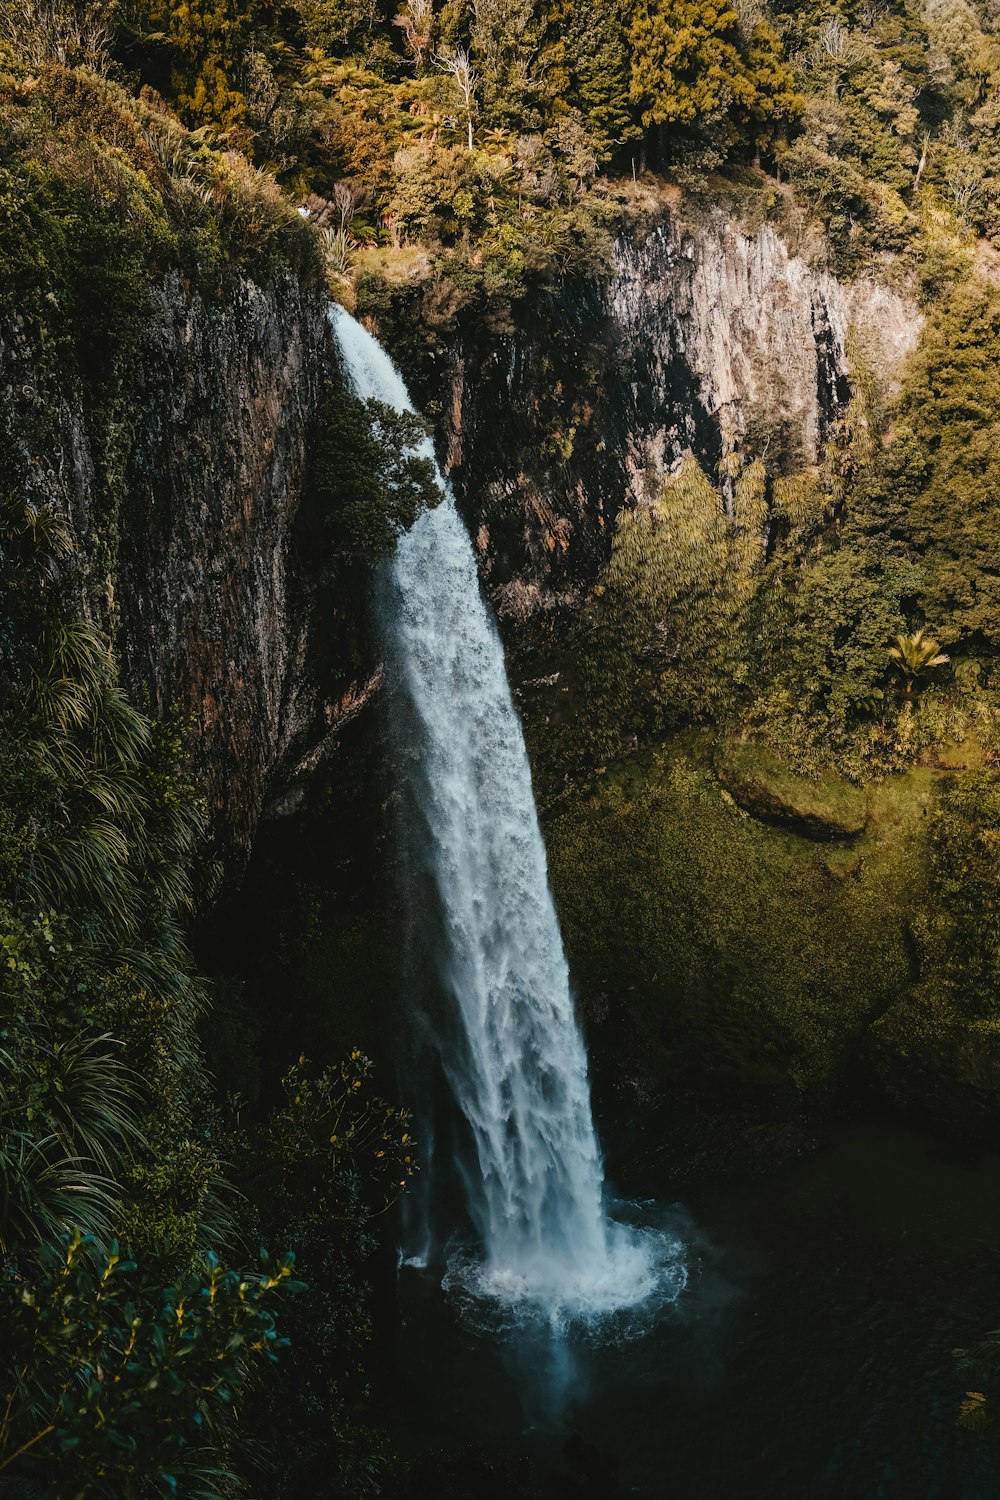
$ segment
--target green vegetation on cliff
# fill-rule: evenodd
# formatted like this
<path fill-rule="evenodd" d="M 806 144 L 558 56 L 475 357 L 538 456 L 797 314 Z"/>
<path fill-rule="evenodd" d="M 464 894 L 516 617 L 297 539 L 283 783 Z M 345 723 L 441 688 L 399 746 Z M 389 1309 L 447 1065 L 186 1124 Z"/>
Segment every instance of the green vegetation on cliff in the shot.
<path fill-rule="evenodd" d="M 564 801 L 547 825 L 551 877 L 573 971 L 585 997 L 614 994 L 635 1032 L 635 1045 L 656 1061 L 651 1072 L 664 1081 L 778 1094 L 795 1089 L 815 1095 L 839 1086 L 860 1034 L 907 986 L 910 970 L 906 923 L 926 898 L 923 851 L 930 786 L 926 772 L 874 794 L 871 825 L 863 836 L 827 827 L 819 840 L 802 798 L 844 801 L 852 792 L 829 777 L 823 787 L 796 788 L 787 773 L 776 783 L 766 763 L 754 769 L 781 818 L 750 815 L 711 772 L 711 738 L 703 733 L 621 762 Z"/>
<path fill-rule="evenodd" d="M 267 239 L 283 225 L 274 180 L 310 209 L 347 298 L 355 281 L 367 306 L 372 277 L 422 285 L 428 319 L 439 327 L 470 301 L 500 314 L 537 279 L 556 280 L 575 267 L 601 267 L 609 228 L 649 205 L 635 183 L 648 164 L 698 190 L 719 170 L 749 187 L 755 215 L 790 216 L 799 230 L 822 227 L 835 268 L 848 274 L 890 254 L 919 269 L 931 294 L 954 275 L 962 238 L 998 232 L 1000 146 L 993 102 L 1000 54 L 991 10 L 952 0 L 924 9 L 900 0 L 872 8 L 860 0 L 721 5 L 695 0 L 637 0 L 621 9 L 601 0 L 496 0 L 467 6 L 419 0 L 377 5 L 351 0 L 296 0 L 281 8 L 219 0 L 54 0 L 40 9 L 5 0 L 0 15 L 11 64 L 6 87 L 31 91 L 53 66 L 89 93 L 94 136 L 111 136 L 112 78 L 123 90 L 157 161 L 149 175 L 155 189 L 165 169 L 208 258 L 215 232 L 204 199 L 230 204 L 239 222 L 222 230 Z M 224 195 L 216 191 L 219 172 L 232 178 Z M 794 198 L 775 190 L 776 179 L 793 185 Z"/>
<path fill-rule="evenodd" d="M 620 220 L 636 177 L 649 164 L 698 189 L 720 169 L 756 186 L 757 212 L 784 214 L 789 206 L 773 178 L 794 187 L 793 219 L 823 227 L 836 268 L 848 273 L 891 253 L 920 268 L 931 293 L 955 273 L 956 245 L 967 235 L 994 236 L 1000 225 L 1000 131 L 994 106 L 1000 51 L 991 8 L 950 0 L 924 8 L 897 0 L 873 8 L 860 0 L 719 4 L 695 0 L 636 0 L 622 8 L 600 0 L 493 0 L 473 6 L 414 0 L 378 5 L 352 0 L 298 0 L 277 9 L 251 0 L 54 0 L 40 8 L 5 0 L 0 17 L 10 60 L 6 88 L 30 94 L 54 67 L 89 94 L 90 134 L 111 139 L 119 84 L 155 158 L 148 176 L 155 190 L 165 170 L 207 255 L 215 231 L 204 209 L 219 173 L 233 176 L 224 198 L 241 222 L 222 230 L 268 239 L 282 218 L 272 179 L 308 205 L 324 233 L 333 271 L 430 281 L 439 320 L 473 297 L 503 305 L 535 277 L 559 278 L 571 265 L 599 265 L 607 226 Z M 194 146 L 170 120 L 172 111 L 195 133 Z M 751 165 L 773 175 L 745 176 Z"/>
<path fill-rule="evenodd" d="M 22 1496 L 230 1495 L 241 1476 L 277 1495 L 299 1493 L 318 1468 L 356 1495 L 377 1494 L 385 1466 L 381 1441 L 351 1420 L 365 1389 L 364 1353 L 371 1335 L 365 1268 L 376 1246 L 369 1225 L 397 1196 L 415 1167 L 407 1119 L 374 1092 L 368 1060 L 355 1050 L 341 1068 L 309 1069 L 303 1058 L 285 1078 L 285 1104 L 251 1110 L 213 1088 L 204 1065 L 201 1036 L 217 1027 L 211 990 L 196 971 L 184 935 L 197 890 L 206 899 L 203 811 L 177 722 L 153 723 L 126 701 L 107 639 L 74 617 L 73 540 L 59 515 L 23 502 L 5 508 L 1 536 L 4 697 L 0 720 L 0 1308 L 5 1337 L 0 1362 L 0 1473 Z M 252 1410 L 265 1413 L 275 1435 L 282 1424 L 259 1370 L 277 1358 L 284 1369 L 284 1403 L 294 1385 L 299 1413 L 290 1446 L 247 1442 Z M 296 1250 L 308 1284 L 301 1313 L 279 1307 L 292 1282 L 292 1253 L 257 1274 L 222 1269 L 217 1256 L 257 1259 L 262 1244 Z"/>
<path fill-rule="evenodd" d="M 802 454 L 772 441 L 770 425 L 723 439 L 723 455 L 713 473 L 688 454 L 641 501 L 618 514 L 611 551 L 564 669 L 576 712 L 572 722 L 555 716 L 539 749 L 540 775 L 547 794 L 573 766 L 602 764 L 628 746 L 694 723 L 711 722 L 764 740 L 802 772 L 831 767 L 860 782 L 965 745 L 965 757 L 992 763 L 1000 746 L 1000 655 L 997 638 L 996 414 L 991 407 L 1000 301 L 988 279 L 970 273 L 937 300 L 896 393 L 855 350 L 855 390 L 832 424 L 816 465 L 803 466 Z M 910 670 L 898 644 L 936 643 L 917 671 Z"/>

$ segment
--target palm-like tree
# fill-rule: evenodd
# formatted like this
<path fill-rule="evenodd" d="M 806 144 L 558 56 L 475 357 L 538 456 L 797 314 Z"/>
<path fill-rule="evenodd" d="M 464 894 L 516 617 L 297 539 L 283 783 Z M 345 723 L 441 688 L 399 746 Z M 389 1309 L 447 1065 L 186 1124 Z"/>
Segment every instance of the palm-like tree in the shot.
<path fill-rule="evenodd" d="M 907 700 L 912 700 L 918 681 L 934 668 L 948 663 L 951 659 L 940 650 L 940 642 L 930 636 L 924 626 L 911 634 L 897 636 L 895 645 L 889 648 L 889 654 L 905 681 L 905 695 Z"/>

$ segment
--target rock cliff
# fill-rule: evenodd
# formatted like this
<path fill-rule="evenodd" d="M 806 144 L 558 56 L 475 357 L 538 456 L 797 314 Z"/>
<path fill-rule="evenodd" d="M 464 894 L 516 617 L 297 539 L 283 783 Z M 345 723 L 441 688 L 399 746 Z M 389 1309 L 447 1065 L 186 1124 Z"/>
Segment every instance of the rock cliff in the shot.
<path fill-rule="evenodd" d="M 685 451 L 692 451 L 712 470 L 727 447 L 749 445 L 785 467 L 813 463 L 847 401 L 852 366 L 861 357 L 890 387 L 905 356 L 915 345 L 922 322 L 915 303 L 871 277 L 846 286 L 794 253 L 771 225 L 749 233 L 719 209 L 692 226 L 673 209 L 651 227 L 618 236 L 606 277 L 567 285 L 539 300 L 514 334 L 494 339 L 467 328 L 440 359 L 437 394 L 443 415 L 443 450 L 479 551 L 482 573 L 513 645 L 530 644 L 577 606 L 608 552 L 612 524 L 618 510 L 642 497 Z"/>
<path fill-rule="evenodd" d="M 0 385 L 5 399 L 0 435 L 15 468 L 28 472 L 31 492 L 68 516 L 77 540 L 77 604 L 117 640 L 125 683 L 134 698 L 157 714 L 174 708 L 191 721 L 214 822 L 229 850 L 246 849 L 277 768 L 300 751 L 321 708 L 306 665 L 310 612 L 295 559 L 294 524 L 329 351 L 323 289 L 285 270 L 260 282 L 234 271 L 214 300 L 198 292 L 174 270 L 157 285 L 135 343 L 124 387 L 98 403 L 71 350 L 47 359 L 16 323 L 0 330 Z"/>
<path fill-rule="evenodd" d="M 206 751 L 211 795 L 237 846 L 247 845 L 276 770 L 302 745 L 317 712 L 314 684 L 305 668 L 311 619 L 294 552 L 294 526 L 328 352 L 323 298 L 286 276 L 263 288 L 241 280 L 220 312 L 184 296 L 176 281 L 166 287 L 150 334 L 158 357 L 145 367 L 135 395 L 145 410 L 131 457 L 120 541 L 120 635 L 123 661 L 130 683 L 151 692 L 157 712 L 174 703 L 193 719 Z"/>

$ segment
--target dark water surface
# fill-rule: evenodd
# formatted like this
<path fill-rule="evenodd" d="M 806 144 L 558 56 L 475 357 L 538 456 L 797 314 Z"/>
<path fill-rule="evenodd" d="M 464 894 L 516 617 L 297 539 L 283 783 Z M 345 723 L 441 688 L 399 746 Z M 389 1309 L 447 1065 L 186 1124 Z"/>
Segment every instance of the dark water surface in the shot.
<path fill-rule="evenodd" d="M 464 1323 L 430 1274 L 404 1269 L 400 1279 L 399 1370 L 406 1397 L 405 1432 L 436 1444 L 472 1443 L 502 1456 L 531 1452 L 554 1496 L 666 1496 L 687 1500 L 1000 1500 L 1000 1441 L 962 1430 L 955 1419 L 963 1392 L 980 1384 L 959 1370 L 952 1353 L 1000 1324 L 1000 1157 L 964 1155 L 902 1127 L 845 1128 L 822 1152 L 768 1179 L 692 1193 L 683 1205 L 646 1207 L 639 1212 L 674 1228 L 687 1245 L 689 1288 L 641 1337 L 603 1342 L 522 1331 L 477 1331 Z"/>

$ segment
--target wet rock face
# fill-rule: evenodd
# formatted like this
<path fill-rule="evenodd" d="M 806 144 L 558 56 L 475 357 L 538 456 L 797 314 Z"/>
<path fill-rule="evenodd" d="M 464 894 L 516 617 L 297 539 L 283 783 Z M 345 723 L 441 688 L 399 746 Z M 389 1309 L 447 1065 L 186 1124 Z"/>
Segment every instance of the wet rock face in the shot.
<path fill-rule="evenodd" d="M 482 574 L 514 647 L 530 646 L 577 607 L 608 553 L 615 514 L 650 491 L 685 451 L 693 451 L 711 473 L 725 448 L 747 447 L 790 469 L 813 463 L 849 396 L 851 365 L 859 350 L 890 386 L 920 332 L 917 307 L 874 279 L 846 285 L 794 255 L 770 225 L 750 235 L 718 210 L 694 230 L 669 216 L 645 233 L 620 236 L 605 280 L 573 285 L 536 303 L 513 336 L 496 339 L 470 329 L 451 347 L 440 391 L 444 451 L 479 552 Z"/>
<path fill-rule="evenodd" d="M 239 866 L 270 788 L 323 729 L 323 708 L 308 664 L 310 631 L 317 623 L 295 548 L 295 522 L 330 349 L 323 288 L 284 271 L 259 284 L 245 274 L 231 273 L 218 297 L 208 300 L 174 272 L 158 284 L 130 355 L 125 387 L 98 404 L 69 352 L 52 361 L 15 322 L 0 329 L 0 387 L 7 397 L 0 423 L 0 441 L 36 499 L 55 505 L 70 519 L 78 544 L 75 566 L 76 607 L 113 635 L 118 646 L 124 682 L 134 700 L 157 715 L 176 708 L 193 725 L 198 765 L 223 851 Z"/>
<path fill-rule="evenodd" d="M 207 308 L 173 281 L 166 285 L 149 332 L 151 358 L 143 366 L 135 396 L 144 411 L 127 467 L 118 567 L 119 636 L 124 669 L 133 691 L 148 694 L 157 713 L 176 706 L 193 721 L 202 748 L 211 802 L 237 849 L 248 845 L 275 769 L 303 742 L 318 707 L 306 667 L 310 610 L 296 571 L 293 530 L 327 353 L 323 299 L 284 276 L 265 288 L 241 281 L 222 309 Z"/>

